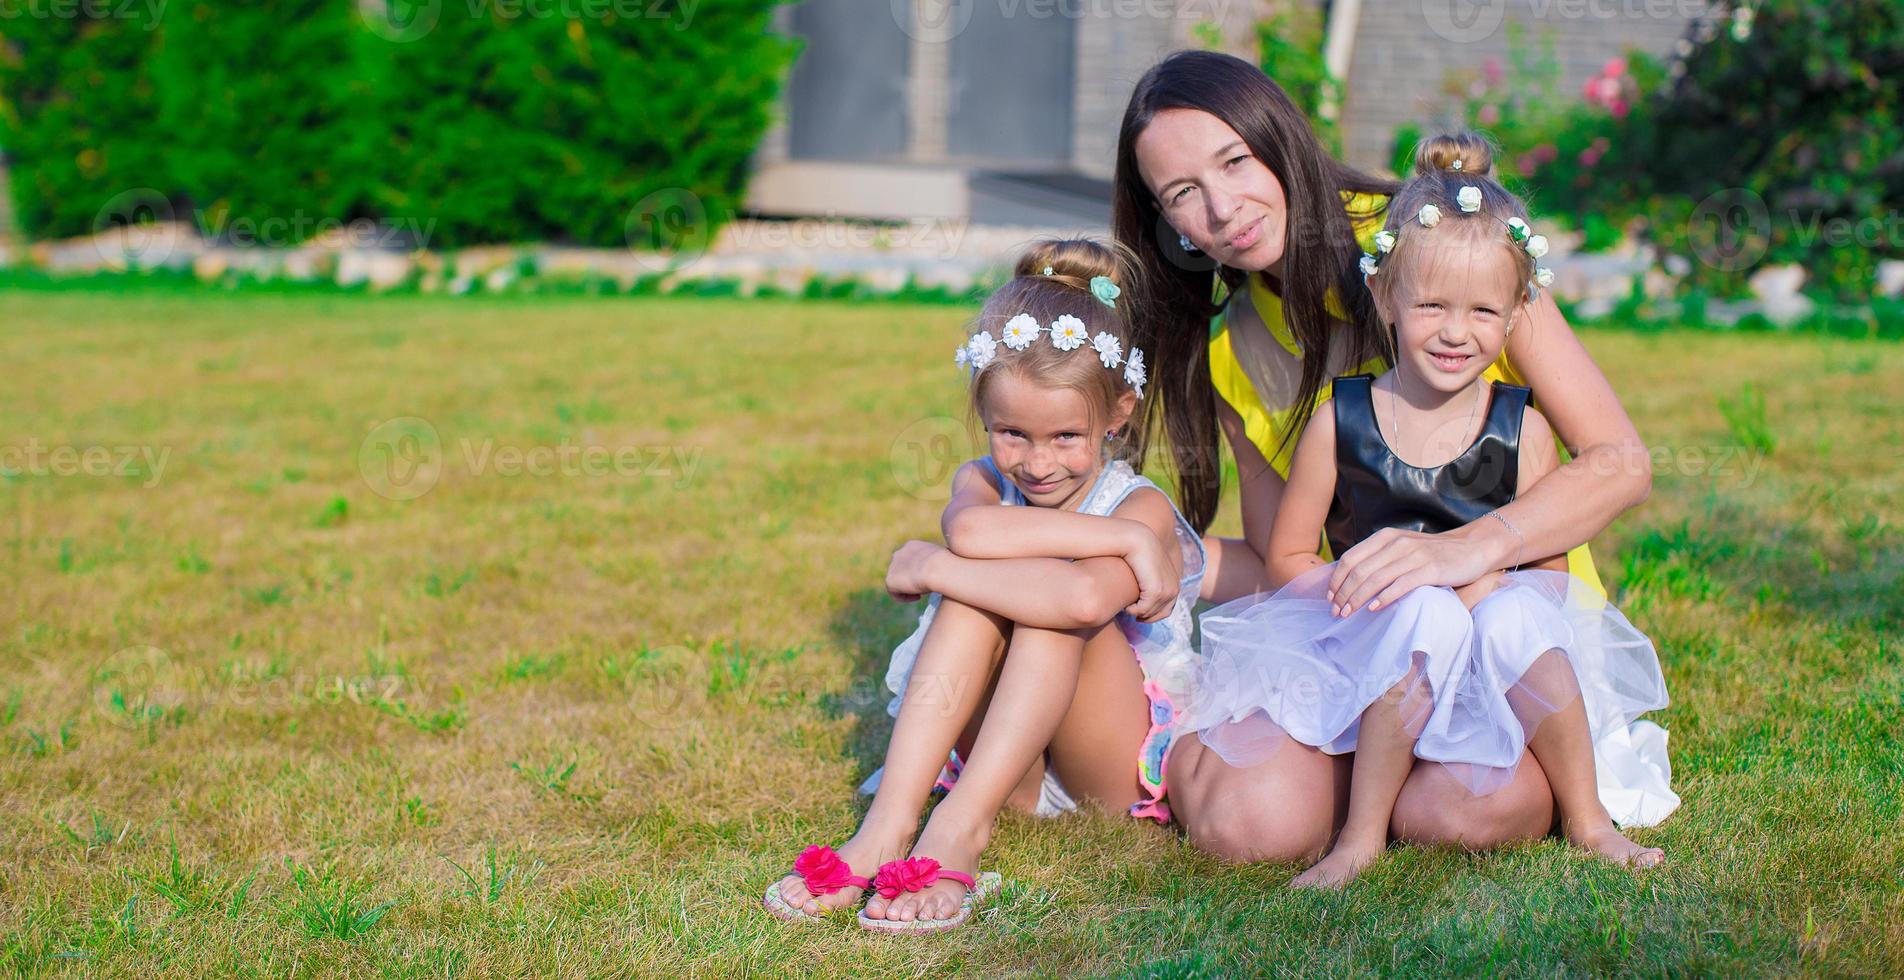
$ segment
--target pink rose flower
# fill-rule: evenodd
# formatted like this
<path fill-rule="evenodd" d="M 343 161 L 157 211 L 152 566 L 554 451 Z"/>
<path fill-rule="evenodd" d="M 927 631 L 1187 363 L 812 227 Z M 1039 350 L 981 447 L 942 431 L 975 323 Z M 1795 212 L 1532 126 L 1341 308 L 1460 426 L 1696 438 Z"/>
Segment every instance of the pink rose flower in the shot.
<path fill-rule="evenodd" d="M 794 871 L 803 878 L 807 888 L 815 895 L 825 895 L 834 893 L 849 885 L 852 874 L 850 867 L 831 848 L 821 845 L 812 845 L 800 854 L 794 864 Z"/>
<path fill-rule="evenodd" d="M 934 884 L 939 878 L 940 863 L 930 857 L 914 857 L 905 860 L 891 863 L 881 869 L 876 882 L 876 888 L 881 896 L 890 900 L 903 892 L 920 891 Z"/>

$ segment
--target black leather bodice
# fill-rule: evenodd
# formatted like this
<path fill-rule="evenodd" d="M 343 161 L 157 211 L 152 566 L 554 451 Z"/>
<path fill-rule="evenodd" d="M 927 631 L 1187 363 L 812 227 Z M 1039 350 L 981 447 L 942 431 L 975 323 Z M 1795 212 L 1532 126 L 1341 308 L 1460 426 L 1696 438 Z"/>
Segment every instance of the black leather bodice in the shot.
<path fill-rule="evenodd" d="M 1414 467 L 1397 458 L 1383 438 L 1374 413 L 1371 375 L 1335 378 L 1333 389 L 1337 474 L 1334 497 L 1324 528 L 1332 553 L 1337 557 L 1374 532 L 1387 526 L 1435 534 L 1467 524 L 1514 499 L 1518 473 L 1518 454 L 1523 414 L 1529 398 L 1529 388 L 1494 381 L 1482 429 L 1474 442 L 1450 463 L 1430 468 Z"/>

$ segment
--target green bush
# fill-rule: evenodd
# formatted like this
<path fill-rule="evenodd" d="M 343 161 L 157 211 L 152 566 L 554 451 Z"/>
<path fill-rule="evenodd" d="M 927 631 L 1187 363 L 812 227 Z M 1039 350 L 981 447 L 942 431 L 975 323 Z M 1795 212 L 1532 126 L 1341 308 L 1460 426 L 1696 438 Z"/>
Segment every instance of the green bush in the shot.
<path fill-rule="evenodd" d="M 9 158 L 9 177 L 18 225 L 31 234 L 73 234 L 88 231 L 108 199 L 136 188 L 174 187 L 152 68 L 153 33 L 147 24 L 115 16 L 107 2 L 85 3 L 69 18 L 31 18 L 25 0 L 0 0 L 0 144 Z"/>
<path fill-rule="evenodd" d="M 390 187 L 403 189 L 386 201 L 386 211 L 434 218 L 438 243 L 451 247 L 478 241 L 565 240 L 594 245 L 689 244 L 741 206 L 749 158 L 770 121 L 771 108 L 798 46 L 766 30 L 774 0 L 688 6 L 650 3 L 636 19 L 575 20 L 497 16 L 500 4 L 471 13 L 469 5 L 448 3 L 428 41 L 388 46 L 390 141 L 382 172 Z"/>
<path fill-rule="evenodd" d="M 309 236 L 323 218 L 335 221 L 376 214 L 366 157 L 383 126 L 364 109 L 371 86 L 353 60 L 364 26 L 352 6 L 327 0 L 169 0 L 160 42 L 150 58 L 158 92 L 163 142 L 153 151 L 168 158 L 169 192 L 188 208 L 203 234 L 225 237 L 240 244 L 289 245 Z"/>
<path fill-rule="evenodd" d="M 0 143 L 9 155 L 20 227 L 32 237 L 53 238 L 92 232 L 106 204 L 133 188 L 149 188 L 208 233 L 273 245 L 292 244 L 331 223 L 367 217 L 412 230 L 434 248 L 529 239 L 605 246 L 693 244 L 741 206 L 750 159 L 799 45 L 768 30 L 778 0 L 552 5 L 505 1 L 389 5 L 420 19 L 389 21 L 351 0 L 172 0 L 153 24 L 122 16 L 126 3 L 84 0 L 76 17 L 10 16 L 0 21 Z"/>

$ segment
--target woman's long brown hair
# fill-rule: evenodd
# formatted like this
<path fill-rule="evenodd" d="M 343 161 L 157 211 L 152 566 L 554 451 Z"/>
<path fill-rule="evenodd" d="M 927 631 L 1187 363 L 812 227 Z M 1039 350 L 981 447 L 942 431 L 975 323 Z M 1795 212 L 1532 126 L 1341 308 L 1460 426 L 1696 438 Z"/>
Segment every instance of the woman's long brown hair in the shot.
<path fill-rule="evenodd" d="M 1211 318 L 1222 310 L 1214 287 L 1219 278 L 1231 295 L 1244 286 L 1247 274 L 1183 251 L 1137 166 L 1134 143 L 1158 113 L 1173 109 L 1204 110 L 1229 125 L 1282 183 L 1288 207 L 1281 289 L 1288 322 L 1305 355 L 1288 440 L 1303 429 L 1339 346 L 1346 345 L 1354 365 L 1386 353 L 1386 333 L 1358 270 L 1360 251 L 1340 191 L 1389 195 L 1398 183 L 1366 174 L 1335 160 L 1317 140 L 1306 117 L 1277 84 L 1248 62 L 1219 52 L 1185 50 L 1153 66 L 1137 84 L 1121 123 L 1114 176 L 1113 234 L 1136 258 L 1136 288 L 1128 292 L 1136 343 L 1151 354 L 1155 398 L 1147 399 L 1133 425 L 1135 459 L 1144 460 L 1160 425 L 1170 448 L 1180 510 L 1200 533 L 1215 518 L 1221 487 L 1217 416 L 1207 357 Z M 1341 299 L 1349 320 L 1345 325 L 1327 311 L 1326 297 L 1332 288 Z"/>

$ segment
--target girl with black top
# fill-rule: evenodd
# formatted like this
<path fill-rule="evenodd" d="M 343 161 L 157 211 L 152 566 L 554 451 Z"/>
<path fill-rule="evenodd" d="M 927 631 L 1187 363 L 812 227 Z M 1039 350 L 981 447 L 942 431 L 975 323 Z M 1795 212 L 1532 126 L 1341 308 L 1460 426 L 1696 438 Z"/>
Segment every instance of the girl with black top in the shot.
<path fill-rule="evenodd" d="M 1477 796 L 1507 785 L 1524 753 L 1531 750 L 1550 779 L 1566 838 L 1601 857 L 1638 866 L 1656 865 L 1665 855 L 1627 840 L 1613 825 L 1650 826 L 1676 808 L 1662 729 L 1637 717 L 1668 702 L 1654 647 L 1588 583 L 1569 576 L 1564 556 L 1532 555 L 1459 588 L 1424 587 L 1352 610 L 1331 599 L 1332 566 L 1317 550 L 1339 556 L 1360 541 L 1386 533 L 1443 531 L 1483 519 L 1510 524 L 1500 509 L 1560 465 L 1552 431 L 1523 388 L 1485 378 L 1527 302 L 1552 276 L 1536 263 L 1547 241 L 1529 230 L 1524 205 L 1487 175 L 1486 163 L 1462 172 L 1469 140 L 1428 140 L 1418 152 L 1416 175 L 1399 190 L 1361 270 L 1382 320 L 1392 327 L 1391 371 L 1335 379 L 1331 408 L 1317 412 L 1299 440 L 1269 541 L 1268 574 L 1277 592 L 1234 600 L 1203 615 L 1203 656 L 1184 726 L 1233 767 L 1255 766 L 1292 740 L 1332 755 L 1354 753 L 1345 823 L 1326 856 L 1293 884 L 1339 888 L 1384 851 L 1397 795 L 1417 759 L 1442 764 Z"/>

